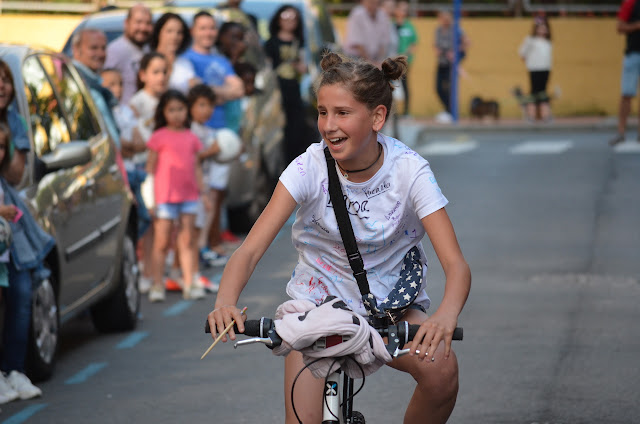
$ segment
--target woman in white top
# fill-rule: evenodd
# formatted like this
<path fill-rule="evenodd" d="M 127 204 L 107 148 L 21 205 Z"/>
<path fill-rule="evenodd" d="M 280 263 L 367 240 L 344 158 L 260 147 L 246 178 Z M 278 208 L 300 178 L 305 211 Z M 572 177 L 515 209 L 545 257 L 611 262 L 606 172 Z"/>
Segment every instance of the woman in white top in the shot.
<path fill-rule="evenodd" d="M 519 49 L 519 55 L 523 60 L 529 72 L 531 89 L 530 96 L 526 103 L 528 119 L 532 121 L 539 119 L 546 121 L 551 120 L 551 113 L 549 103 L 549 97 L 546 92 L 546 89 L 551 69 L 552 55 L 551 35 L 549 26 L 545 17 L 536 17 L 534 23 L 532 35 L 526 37 Z"/>
<path fill-rule="evenodd" d="M 156 51 L 164 55 L 167 60 L 169 80 L 168 81 L 168 87 L 176 89 L 186 95 L 189 89 L 194 85 L 200 81 L 196 76 L 192 65 L 190 61 L 179 56 L 191 45 L 191 38 L 189 29 L 186 23 L 178 14 L 167 12 L 161 16 L 155 24 L 150 43 L 152 51 Z"/>

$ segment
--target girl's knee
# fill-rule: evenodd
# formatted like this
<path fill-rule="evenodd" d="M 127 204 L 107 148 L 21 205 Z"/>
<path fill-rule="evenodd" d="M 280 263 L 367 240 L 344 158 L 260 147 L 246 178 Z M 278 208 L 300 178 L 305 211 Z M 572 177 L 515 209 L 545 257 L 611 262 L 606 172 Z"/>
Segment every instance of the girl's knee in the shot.
<path fill-rule="evenodd" d="M 416 370 L 412 373 L 420 389 L 430 392 L 430 396 L 439 398 L 446 400 L 456 396 L 458 391 L 458 367 L 457 360 L 453 351 L 449 358 L 445 359 L 443 349 L 439 349 L 436 353 L 434 361 L 427 360 L 421 361 L 416 360 L 417 363 Z"/>

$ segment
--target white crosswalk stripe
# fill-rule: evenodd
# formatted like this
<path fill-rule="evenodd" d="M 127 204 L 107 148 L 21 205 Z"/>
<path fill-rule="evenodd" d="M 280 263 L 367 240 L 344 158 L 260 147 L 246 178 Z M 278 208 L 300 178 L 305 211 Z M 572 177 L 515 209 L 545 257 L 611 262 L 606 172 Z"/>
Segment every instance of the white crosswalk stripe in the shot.
<path fill-rule="evenodd" d="M 457 141 L 445 141 L 435 140 L 423 146 L 419 146 L 416 150 L 419 154 L 427 156 L 444 155 L 456 155 L 474 150 L 478 144 L 475 140 Z"/>
<path fill-rule="evenodd" d="M 572 141 L 566 140 L 553 140 L 551 141 L 525 141 L 514 146 L 509 149 L 510 153 L 515 154 L 531 154 L 535 155 L 540 154 L 556 154 L 563 153 L 570 149 L 573 145 Z"/>
<path fill-rule="evenodd" d="M 476 149 L 485 148 L 492 143 L 480 143 L 474 139 L 464 138 L 466 139 L 448 140 L 434 140 L 422 145 L 414 147 L 414 151 L 427 158 L 431 156 L 448 156 L 457 155 L 470 152 Z M 562 154 L 572 149 L 579 147 L 573 141 L 566 139 L 551 139 L 549 140 L 526 140 L 519 143 L 515 143 L 506 148 L 509 154 L 520 155 L 553 155 Z M 617 154 L 640 154 L 640 142 L 633 140 L 628 140 L 613 147 L 613 152 Z"/>
<path fill-rule="evenodd" d="M 633 140 L 626 140 L 626 141 L 615 146 L 613 149 L 615 153 L 628 154 L 636 154 L 640 153 L 640 142 Z"/>

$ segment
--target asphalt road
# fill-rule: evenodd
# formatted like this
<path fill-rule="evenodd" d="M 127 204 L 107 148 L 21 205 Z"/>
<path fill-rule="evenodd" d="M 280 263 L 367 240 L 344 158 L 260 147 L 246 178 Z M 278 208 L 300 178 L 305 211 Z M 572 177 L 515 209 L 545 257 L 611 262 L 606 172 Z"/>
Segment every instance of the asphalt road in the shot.
<path fill-rule="evenodd" d="M 549 423 L 632 423 L 640 421 L 640 329 L 640 143 L 626 143 L 613 150 L 606 143 L 608 132 L 484 132 L 475 134 L 449 133 L 423 136 L 414 147 L 430 160 L 444 194 L 452 201 L 447 207 L 473 275 L 472 293 L 459 321 L 465 330 L 465 341 L 455 343 L 461 370 L 460 395 L 450 423 Z M 152 305 L 143 300 L 141 324 L 133 334 L 98 335 L 85 316 L 65 323 L 58 367 L 52 380 L 41 384 L 43 398 L 2 405 L 1 423 L 283 423 L 282 360 L 258 345 L 236 350 L 229 344 L 217 346 L 202 362 L 199 358 L 212 341 L 203 331 L 204 318 L 215 302 L 212 294 L 205 301 L 185 302 L 177 295 L 169 295 L 167 303 Z M 284 287 L 297 257 L 290 243 L 290 229 L 285 228 L 267 253 L 241 299 L 250 317 L 271 316 L 278 304 L 285 300 Z M 399 423 L 414 386 L 407 377 L 390 369 L 383 369 L 366 380 L 363 392 L 356 397 L 355 404 L 373 424 Z M 436 308 L 443 293 L 443 274 L 429 243 L 425 241 L 430 262 L 429 291 Z M 214 278 L 222 271 L 214 268 L 208 274 Z"/>

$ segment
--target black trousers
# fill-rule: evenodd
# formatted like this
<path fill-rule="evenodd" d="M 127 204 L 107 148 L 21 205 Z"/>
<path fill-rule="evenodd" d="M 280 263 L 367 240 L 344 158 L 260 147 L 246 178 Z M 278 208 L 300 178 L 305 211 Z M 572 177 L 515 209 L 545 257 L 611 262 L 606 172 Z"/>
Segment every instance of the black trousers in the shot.
<path fill-rule="evenodd" d="M 436 90 L 440 100 L 444 107 L 447 112 L 451 114 L 450 103 L 451 77 L 451 69 L 450 65 L 439 65 L 437 69 L 436 82 Z"/>

